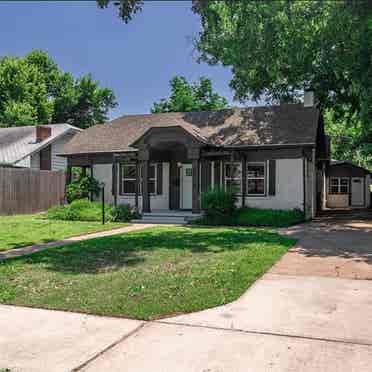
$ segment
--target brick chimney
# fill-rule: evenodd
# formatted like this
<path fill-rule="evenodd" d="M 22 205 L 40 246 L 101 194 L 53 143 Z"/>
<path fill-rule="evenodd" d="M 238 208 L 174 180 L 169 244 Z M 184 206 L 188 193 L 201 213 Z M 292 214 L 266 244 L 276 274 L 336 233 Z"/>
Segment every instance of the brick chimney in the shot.
<path fill-rule="evenodd" d="M 40 142 L 43 141 L 51 136 L 51 127 L 39 125 L 37 125 L 36 128 L 36 142 Z"/>

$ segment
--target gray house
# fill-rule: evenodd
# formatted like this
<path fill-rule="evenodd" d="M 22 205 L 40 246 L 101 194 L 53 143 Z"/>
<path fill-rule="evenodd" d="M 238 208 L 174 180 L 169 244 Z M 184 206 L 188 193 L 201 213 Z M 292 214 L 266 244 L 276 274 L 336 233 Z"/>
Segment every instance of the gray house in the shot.
<path fill-rule="evenodd" d="M 81 132 L 81 129 L 67 124 L 52 124 L 54 125 L 25 126 L 4 128 L 0 128 L 0 165 L 28 168 L 39 170 L 66 170 L 67 166 L 67 160 L 56 155 L 63 150 L 64 145 L 70 141 L 76 133 Z"/>
<path fill-rule="evenodd" d="M 285 104 L 277 106 L 238 108 L 209 112 L 170 113 L 123 116 L 108 123 L 94 126 L 75 136 L 64 148 L 62 155 L 67 158 L 69 171 L 74 166 L 89 167 L 94 177 L 105 183 L 105 200 L 114 204 L 125 203 L 135 206 L 143 212 L 189 210 L 196 214 L 200 211 L 200 193 L 214 187 L 232 188 L 237 195 L 239 205 L 275 209 L 302 209 L 308 218 L 315 215 L 317 207 L 325 200 L 323 182 L 326 178 L 326 170 L 330 159 L 328 141 L 324 133 L 323 118 L 315 107 L 298 104 Z"/>

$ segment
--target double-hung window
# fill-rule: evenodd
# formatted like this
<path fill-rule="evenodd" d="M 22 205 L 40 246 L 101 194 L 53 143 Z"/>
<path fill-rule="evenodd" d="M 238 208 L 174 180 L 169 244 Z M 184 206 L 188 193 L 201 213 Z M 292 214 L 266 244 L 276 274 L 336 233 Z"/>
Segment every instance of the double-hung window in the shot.
<path fill-rule="evenodd" d="M 341 177 L 331 177 L 330 180 L 329 189 L 329 193 L 332 194 L 348 194 L 349 192 L 349 178 Z"/>
<path fill-rule="evenodd" d="M 266 163 L 247 163 L 247 195 L 258 196 L 264 196 L 266 193 Z"/>
<path fill-rule="evenodd" d="M 240 162 L 228 162 L 230 163 L 225 163 L 225 189 L 234 193 L 239 194 L 241 193 L 242 189 L 242 167 Z"/>
<path fill-rule="evenodd" d="M 136 163 L 121 163 L 122 185 L 122 194 L 135 194 L 136 190 Z M 156 164 L 150 164 L 149 168 L 148 179 L 149 194 L 156 194 L 157 176 L 157 168 Z M 142 170 L 140 167 L 140 175 L 139 194 L 143 193 L 142 192 Z"/>
<path fill-rule="evenodd" d="M 121 178 L 122 185 L 122 189 L 121 187 L 122 194 L 135 194 L 136 190 L 136 164 L 134 163 L 122 163 L 121 166 L 121 171 L 122 179 Z"/>

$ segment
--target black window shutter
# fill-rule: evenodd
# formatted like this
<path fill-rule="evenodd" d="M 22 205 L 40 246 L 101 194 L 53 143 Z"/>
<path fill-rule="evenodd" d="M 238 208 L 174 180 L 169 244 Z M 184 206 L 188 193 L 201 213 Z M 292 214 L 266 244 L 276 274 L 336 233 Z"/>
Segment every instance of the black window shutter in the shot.
<path fill-rule="evenodd" d="M 268 170 L 269 178 L 269 195 L 271 195 L 272 196 L 276 194 L 276 160 L 269 160 L 269 172 Z"/>
<path fill-rule="evenodd" d="M 215 188 L 217 188 L 221 186 L 220 183 L 221 176 L 220 175 L 220 161 L 214 161 L 214 184 Z"/>
<path fill-rule="evenodd" d="M 123 178 L 122 171 L 122 165 L 123 164 L 119 163 L 119 194 L 122 195 L 123 195 L 123 181 L 122 176 Z"/>
<path fill-rule="evenodd" d="M 201 162 L 201 182 L 202 190 L 200 191 L 204 192 L 208 191 L 211 185 L 211 163 L 208 161 L 205 160 Z"/>
<path fill-rule="evenodd" d="M 163 193 L 162 187 L 163 185 L 163 163 L 158 163 L 157 166 L 157 193 L 158 195 L 162 195 Z"/>

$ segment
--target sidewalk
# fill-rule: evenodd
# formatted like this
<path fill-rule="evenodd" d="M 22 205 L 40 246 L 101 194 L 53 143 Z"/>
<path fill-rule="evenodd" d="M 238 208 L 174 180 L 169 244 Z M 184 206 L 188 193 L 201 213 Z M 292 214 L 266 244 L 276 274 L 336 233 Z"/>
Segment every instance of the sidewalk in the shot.
<path fill-rule="evenodd" d="M 128 226 L 100 232 L 87 234 L 68 238 L 61 240 L 51 242 L 42 244 L 37 244 L 29 246 L 8 250 L 0 253 L 0 261 L 5 259 L 28 255 L 32 253 L 44 250 L 50 248 L 54 247 L 58 247 L 78 242 L 106 236 L 111 236 L 129 232 L 135 231 L 157 226 L 157 224 L 138 224 L 140 223 Z"/>

